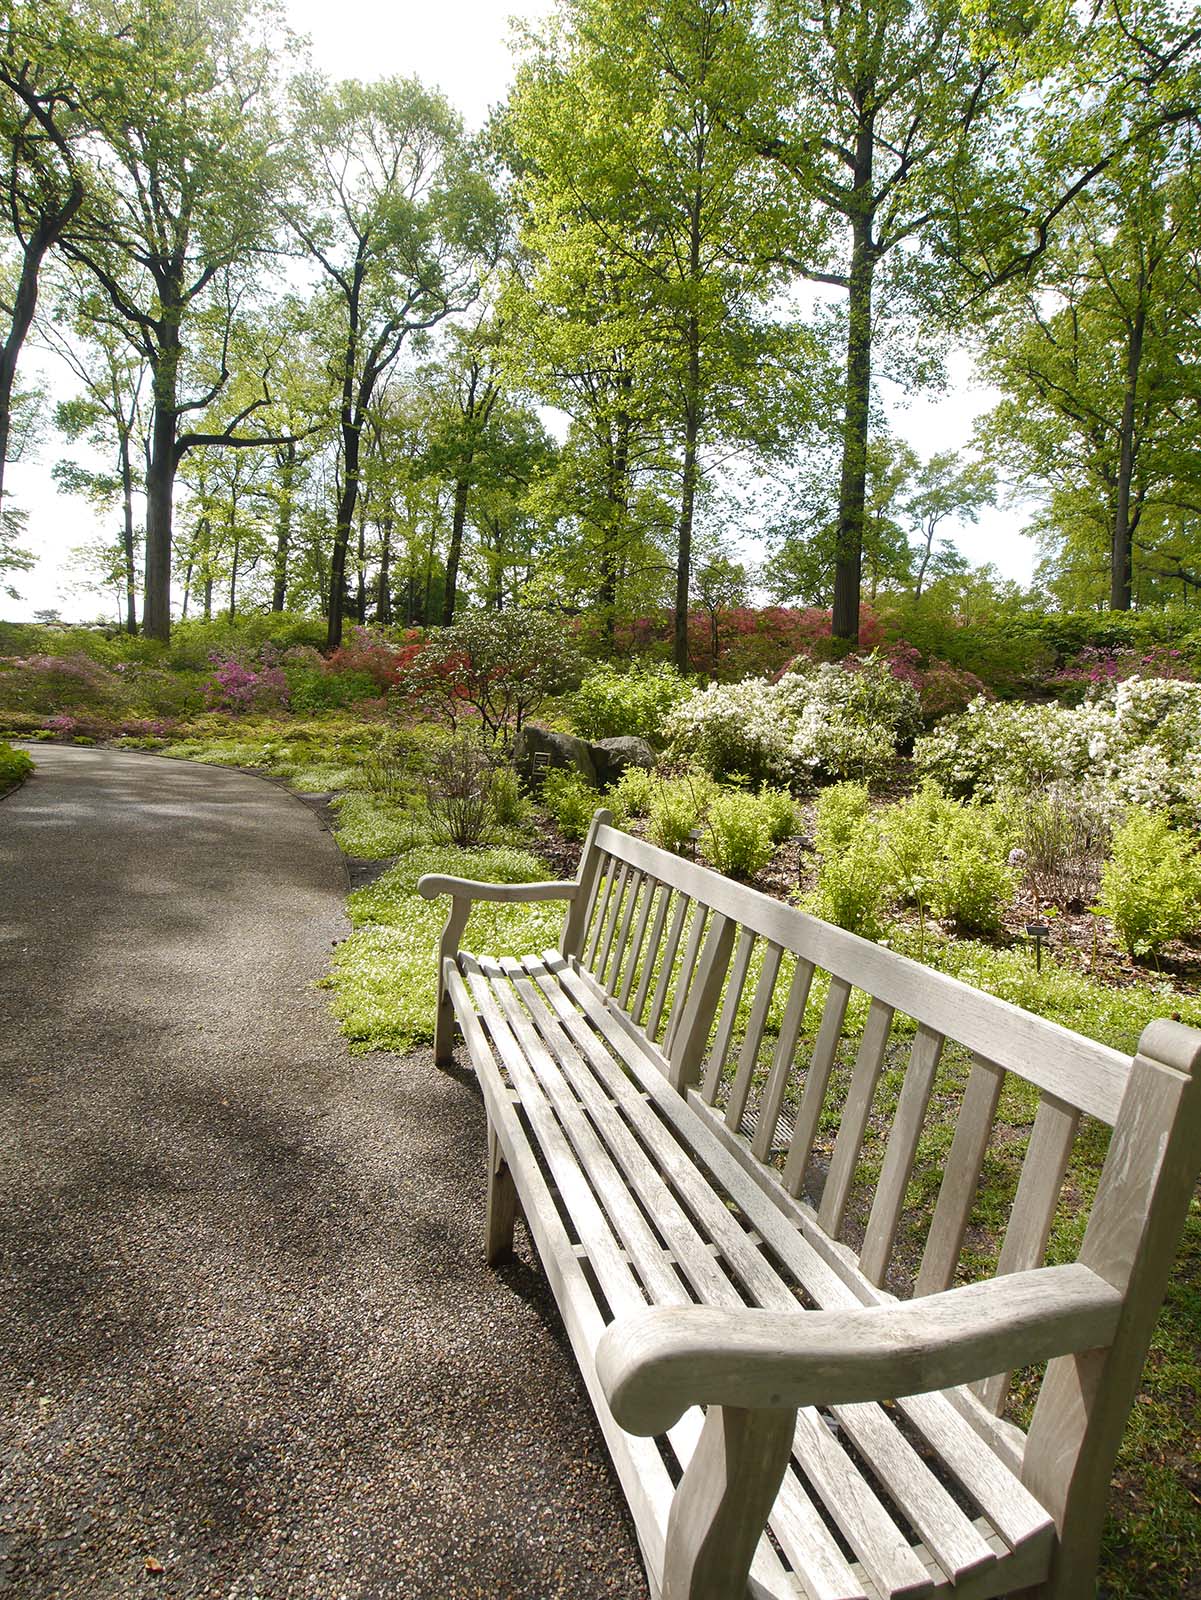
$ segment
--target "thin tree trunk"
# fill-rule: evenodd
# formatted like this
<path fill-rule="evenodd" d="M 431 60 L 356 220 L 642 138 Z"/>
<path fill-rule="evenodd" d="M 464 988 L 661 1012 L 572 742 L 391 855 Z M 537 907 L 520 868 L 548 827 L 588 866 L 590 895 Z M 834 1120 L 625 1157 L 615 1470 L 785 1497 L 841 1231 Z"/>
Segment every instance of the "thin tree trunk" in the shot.
<path fill-rule="evenodd" d="M 136 602 L 136 570 L 132 497 L 133 491 L 133 481 L 128 434 L 123 428 L 120 437 L 120 465 L 122 485 L 123 517 L 122 541 L 125 585 L 125 629 L 129 635 L 137 635 Z M 185 615 L 186 611 L 186 590 L 185 586 Z"/>
<path fill-rule="evenodd" d="M 1110 608 L 1115 611 L 1129 611 L 1132 604 L 1132 551 L 1130 505 L 1135 453 L 1135 417 L 1138 381 L 1145 330 L 1146 313 L 1140 286 L 1139 304 L 1129 331 L 1122 417 L 1121 421 L 1118 476 L 1111 554 Z"/>
<path fill-rule="evenodd" d="M 230 529 L 232 536 L 232 561 L 230 582 L 228 615 L 232 622 L 236 614 L 236 592 L 240 552 L 240 530 L 237 520 L 237 495 L 235 490 L 231 504 Z"/>
<path fill-rule="evenodd" d="M 366 543 L 365 539 L 366 513 L 365 509 L 360 513 L 358 529 L 356 577 L 356 602 L 355 609 L 356 619 L 360 627 L 366 623 Z"/>
<path fill-rule="evenodd" d="M 447 556 L 445 585 L 442 608 L 442 626 L 449 626 L 453 620 L 456 598 L 458 572 L 460 564 L 470 484 L 469 472 L 473 452 L 469 452 L 466 463 L 466 470 L 456 479 L 450 542 Z"/>
<path fill-rule="evenodd" d="M 689 598 L 691 573 L 691 550 L 698 471 L 698 443 L 700 427 L 700 373 L 699 326 L 696 315 L 689 317 L 687 387 L 685 402 L 685 429 L 676 577 L 675 613 L 673 633 L 673 660 L 680 673 L 687 673 L 689 666 L 688 637 Z"/>
<path fill-rule="evenodd" d="M 390 585 L 391 539 L 393 524 L 392 514 L 381 516 L 380 527 L 381 540 L 380 547 L 380 562 L 377 586 L 376 620 L 379 625 L 389 625 L 392 621 L 392 601 Z"/>
<path fill-rule="evenodd" d="M 838 529 L 835 562 L 832 627 L 833 636 L 853 646 L 858 643 L 863 537 L 864 533 L 871 371 L 873 260 L 871 195 L 874 137 L 873 117 L 861 112 L 856 144 L 854 173 L 857 208 L 852 215 L 852 253 L 849 289 L 846 382 Z M 867 98 L 863 90 L 860 105 Z"/>
<path fill-rule="evenodd" d="M 194 556 L 189 552 L 185 568 L 183 595 L 181 611 L 181 620 L 187 620 L 194 563 Z"/>
<path fill-rule="evenodd" d="M 285 608 L 290 548 L 296 451 L 295 442 L 288 442 L 281 464 L 281 486 L 273 578 L 272 612 L 282 613 Z"/>

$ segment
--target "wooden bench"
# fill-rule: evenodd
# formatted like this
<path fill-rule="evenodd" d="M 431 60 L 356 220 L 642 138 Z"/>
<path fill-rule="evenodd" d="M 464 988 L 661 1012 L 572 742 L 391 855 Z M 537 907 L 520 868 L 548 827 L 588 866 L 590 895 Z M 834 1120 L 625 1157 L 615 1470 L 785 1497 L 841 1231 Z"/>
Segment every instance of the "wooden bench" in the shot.
<path fill-rule="evenodd" d="M 453 896 L 441 949 L 436 1058 L 448 1063 L 457 1021 L 481 1085 L 489 1119 L 488 1260 L 505 1258 L 519 1205 L 552 1287 L 635 1521 L 652 1593 L 667 1600 L 724 1600 L 745 1595 L 831 1600 L 1002 1595 L 1079 1600 L 1092 1593 L 1108 1484 L 1201 1161 L 1201 1033 L 1166 1020 L 1148 1026 L 1132 1060 L 617 830 L 598 812 L 574 882 L 496 887 L 436 876 L 420 881 L 424 896 Z M 473 900 L 568 902 L 557 952 L 476 956 L 458 948 Z M 1101 1139 L 1114 1129 L 1075 1262 L 1043 1264 L 1076 1139 Z M 973 1211 L 992 1142 L 1017 1167 L 1007 1224 L 986 1228 Z M 1001 1416 L 1015 1368 L 1030 1401 L 1026 1433 Z"/>

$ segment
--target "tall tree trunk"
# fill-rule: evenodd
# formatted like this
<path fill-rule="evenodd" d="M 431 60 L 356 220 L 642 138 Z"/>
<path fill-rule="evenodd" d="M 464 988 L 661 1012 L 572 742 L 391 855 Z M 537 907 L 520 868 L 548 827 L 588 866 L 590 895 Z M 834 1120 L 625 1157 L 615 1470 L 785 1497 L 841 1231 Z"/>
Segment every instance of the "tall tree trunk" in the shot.
<path fill-rule="evenodd" d="M 137 634 L 136 601 L 136 571 L 133 510 L 133 477 L 130 456 L 130 440 L 128 432 L 122 427 L 119 447 L 123 513 L 122 542 L 125 588 L 125 631 L 131 635 Z M 185 584 L 185 615 L 186 611 L 186 588 Z"/>
<path fill-rule="evenodd" d="M 673 661 L 680 673 L 687 673 L 689 666 L 688 637 L 689 598 L 691 571 L 691 551 L 698 472 L 698 444 L 700 428 L 700 360 L 698 319 L 694 313 L 689 316 L 687 384 L 685 399 L 685 429 L 676 577 L 675 612 L 673 634 Z"/>
<path fill-rule="evenodd" d="M 194 565 L 194 557 L 190 550 L 185 568 L 181 616 L 181 620 L 187 620 L 191 588 L 191 583 Z"/>
<path fill-rule="evenodd" d="M 854 172 L 856 207 L 852 214 L 852 252 L 849 289 L 846 381 L 838 528 L 835 557 L 832 628 L 834 638 L 858 644 L 862 554 L 865 513 L 867 458 L 871 377 L 872 295 L 875 260 L 872 236 L 873 213 L 871 201 L 874 137 L 874 122 L 871 115 L 861 112 L 856 144 Z M 861 106 L 866 98 L 865 90 L 860 97 Z"/>
<path fill-rule="evenodd" d="M 167 641 L 170 631 L 170 594 L 173 493 L 177 462 L 178 403 L 177 390 L 180 349 L 177 304 L 173 312 L 164 307 L 159 349 L 155 353 L 152 368 L 153 390 L 153 413 L 146 487 L 147 503 L 143 630 L 147 637 Z"/>
<path fill-rule="evenodd" d="M 285 608 L 290 549 L 296 452 L 295 443 L 291 441 L 285 446 L 283 457 L 280 461 L 281 479 L 276 548 L 273 573 L 272 612 L 282 613 Z"/>
<path fill-rule="evenodd" d="M 600 565 L 600 581 L 597 598 L 602 620 L 602 635 L 610 651 L 614 644 L 620 544 L 628 513 L 629 497 L 629 455 L 631 422 L 628 412 L 621 408 L 615 418 L 615 434 L 612 445 L 609 478 L 607 486 L 608 512 L 603 529 Z M 619 389 L 628 392 L 632 381 L 629 374 L 623 373 L 618 378 Z"/>
<path fill-rule="evenodd" d="M 347 593 L 347 560 L 359 489 L 360 443 L 363 420 L 363 406 L 356 403 L 355 378 L 358 354 L 359 297 L 363 270 L 361 261 L 357 264 L 355 279 L 348 305 L 349 324 L 344 358 L 340 418 L 343 446 L 344 480 L 337 507 L 335 533 L 330 567 L 327 647 L 332 650 L 340 646 Z"/>
<path fill-rule="evenodd" d="M 235 491 L 231 503 L 230 530 L 232 534 L 232 560 L 230 581 L 228 614 L 231 622 L 236 614 L 236 602 L 237 582 L 240 554 L 240 528 L 237 521 L 237 496 Z"/>
<path fill-rule="evenodd" d="M 1141 284 L 1139 303 L 1129 330 L 1123 408 L 1120 429 L 1119 464 L 1111 553 L 1110 608 L 1115 611 L 1129 611 L 1132 604 L 1132 551 L 1130 511 L 1135 452 L 1135 417 L 1138 381 L 1145 330 L 1146 313 Z"/>
<path fill-rule="evenodd" d="M 469 470 L 471 465 L 473 452 L 469 452 L 466 461 L 466 469 L 456 478 L 450 542 L 447 555 L 445 584 L 442 608 L 442 626 L 449 626 L 453 620 L 456 598 L 457 585 L 470 484 Z"/>
<path fill-rule="evenodd" d="M 390 585 L 391 541 L 393 518 L 390 513 L 382 516 L 380 522 L 380 563 L 377 585 L 376 622 L 381 625 L 389 625 L 392 621 L 392 601 Z"/>

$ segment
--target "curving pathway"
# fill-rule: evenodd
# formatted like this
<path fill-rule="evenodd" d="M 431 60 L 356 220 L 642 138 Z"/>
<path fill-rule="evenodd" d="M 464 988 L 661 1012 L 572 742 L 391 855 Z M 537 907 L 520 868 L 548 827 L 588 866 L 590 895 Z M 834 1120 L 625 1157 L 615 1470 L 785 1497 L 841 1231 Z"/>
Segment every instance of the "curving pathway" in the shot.
<path fill-rule="evenodd" d="M 481 1265 L 484 1117 L 467 1078 L 438 1072 L 425 1055 L 350 1059 L 315 985 L 345 928 L 343 861 L 311 810 L 268 782 L 228 771 L 97 749 L 38 747 L 38 774 L 0 804 L 0 1594 L 33 1600 L 105 1600 L 145 1595 L 290 1600 L 645 1597 L 646 1590 L 623 1503 L 547 1293 L 527 1258 L 499 1275 Z"/>

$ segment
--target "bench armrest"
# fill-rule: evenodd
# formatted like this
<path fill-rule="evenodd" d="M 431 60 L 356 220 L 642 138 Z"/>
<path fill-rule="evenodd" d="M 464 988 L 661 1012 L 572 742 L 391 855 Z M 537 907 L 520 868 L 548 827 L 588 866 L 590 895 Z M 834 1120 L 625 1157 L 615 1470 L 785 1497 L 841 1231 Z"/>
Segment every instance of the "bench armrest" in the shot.
<path fill-rule="evenodd" d="M 833 1311 L 725 1310 L 705 1307 L 653 1308 L 618 1319 L 603 1335 L 597 1350 L 598 1373 L 615 1420 L 629 1432 L 650 1436 L 665 1432 L 694 1404 L 767 1409 L 877 1401 L 948 1388 L 1058 1355 L 1106 1346 L 1112 1340 L 1123 1299 L 1118 1291 L 1087 1268 L 1077 1264 L 1021 1272 L 906 1302 Z"/>
<path fill-rule="evenodd" d="M 416 886 L 418 892 L 423 898 L 432 899 L 442 895 L 449 895 L 456 899 L 472 901 L 511 902 L 528 902 L 552 900 L 572 900 L 577 896 L 579 886 L 575 880 L 514 884 L 492 884 L 450 876 L 426 874 L 419 879 Z"/>

